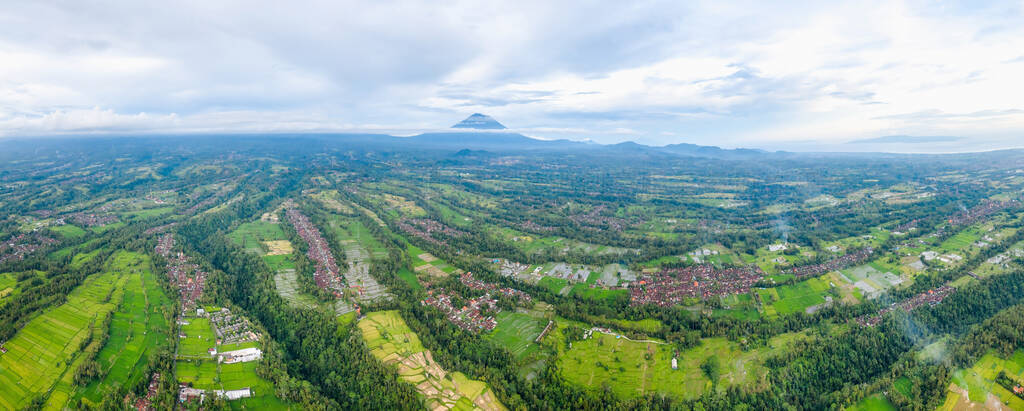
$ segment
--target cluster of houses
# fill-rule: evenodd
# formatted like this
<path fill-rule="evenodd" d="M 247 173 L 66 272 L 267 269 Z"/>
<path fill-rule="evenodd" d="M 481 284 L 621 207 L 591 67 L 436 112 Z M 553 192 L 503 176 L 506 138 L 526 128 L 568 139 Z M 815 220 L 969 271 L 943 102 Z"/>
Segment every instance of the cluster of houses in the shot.
<path fill-rule="evenodd" d="M 413 219 L 403 218 L 397 222 L 399 228 L 409 234 L 417 237 L 436 245 L 448 245 L 433 236 L 436 232 L 452 237 L 461 237 L 467 235 L 466 232 L 449 227 L 432 219 Z"/>
<path fill-rule="evenodd" d="M 336 260 L 327 242 L 319 231 L 303 213 L 293 206 L 287 208 L 286 215 L 298 234 L 308 245 L 307 255 L 315 264 L 314 279 L 319 288 L 332 292 L 339 298 L 344 288 Z"/>
<path fill-rule="evenodd" d="M 157 244 L 155 248 L 156 253 L 164 257 L 168 257 L 175 244 L 173 234 L 165 234 L 158 239 Z"/>
<path fill-rule="evenodd" d="M 0 244 L 0 263 L 11 261 L 20 261 L 26 256 L 34 252 L 43 246 L 58 243 L 54 239 L 35 233 L 24 233 L 13 237 Z"/>
<path fill-rule="evenodd" d="M 596 207 L 593 207 L 589 212 L 570 216 L 569 219 L 583 226 L 598 227 L 607 227 L 615 231 L 622 231 L 626 223 L 625 219 L 602 215 L 600 214 L 608 208 L 604 205 L 600 205 Z"/>
<path fill-rule="evenodd" d="M 183 311 L 188 310 L 196 306 L 198 300 L 202 295 L 208 273 L 200 269 L 198 265 L 190 262 L 190 258 L 180 251 L 175 254 L 172 252 L 174 241 L 172 234 L 166 234 L 158 240 L 156 252 L 167 259 L 166 271 L 171 283 L 178 287 Z"/>
<path fill-rule="evenodd" d="M 525 271 L 529 268 L 529 265 L 522 263 L 514 262 L 509 260 L 495 259 L 491 261 L 496 264 L 500 264 L 498 271 L 502 276 L 509 277 L 517 277 L 521 273 Z"/>
<path fill-rule="evenodd" d="M 457 309 L 452 303 L 452 298 L 442 289 L 428 291 L 428 297 L 421 301 L 422 305 L 435 307 L 444 313 L 449 321 L 463 329 L 476 332 L 493 330 L 497 325 L 495 317 L 483 314 L 483 310 L 497 311 L 497 300 L 493 299 L 489 294 L 468 300 L 467 305 Z"/>
<path fill-rule="evenodd" d="M 159 387 L 161 373 L 155 372 L 152 376 L 147 388 L 145 395 L 137 399 L 133 405 L 133 408 L 139 411 L 155 411 L 156 409 L 152 404 L 153 400 L 156 398 Z"/>
<path fill-rule="evenodd" d="M 556 227 L 547 226 L 543 226 L 536 223 L 531 220 L 529 220 L 519 225 L 519 226 L 525 230 L 531 232 L 548 232 L 555 231 Z"/>
<path fill-rule="evenodd" d="M 782 272 L 786 274 L 792 274 L 799 278 L 819 275 L 851 266 L 867 261 L 873 253 L 874 250 L 870 247 L 861 249 L 822 263 L 799 266 L 783 270 Z"/>
<path fill-rule="evenodd" d="M 948 285 L 944 285 L 935 289 L 929 290 L 904 301 L 899 303 L 894 303 L 888 307 L 881 309 L 878 314 L 861 316 L 856 319 L 857 323 L 863 326 L 872 327 L 880 323 L 884 315 L 898 308 L 905 310 L 903 311 L 909 312 L 925 304 L 936 305 L 957 290 L 953 287 Z"/>
<path fill-rule="evenodd" d="M 956 226 L 972 224 L 982 219 L 1003 209 L 1010 207 L 1018 202 L 1017 200 L 1005 201 L 997 201 L 987 200 L 981 204 L 956 214 L 949 218 L 948 223 Z"/>
<path fill-rule="evenodd" d="M 222 308 L 221 310 L 208 313 L 211 325 L 213 326 L 219 344 L 231 344 L 249 342 L 258 340 L 258 336 L 252 331 L 251 326 L 248 320 L 241 316 L 233 315 L 228 308 Z"/>
<path fill-rule="evenodd" d="M 118 221 L 118 219 L 115 215 L 109 214 L 99 214 L 93 213 L 79 212 L 70 215 L 71 220 L 78 225 L 88 227 L 101 226 L 114 223 Z"/>
<path fill-rule="evenodd" d="M 711 265 L 698 265 L 682 268 L 664 270 L 652 276 L 647 276 L 630 284 L 631 305 L 644 305 L 671 306 L 679 304 L 686 298 L 707 298 L 715 296 L 747 293 L 753 285 L 763 278 L 764 273 L 757 266 L 734 268 L 717 268 Z"/>
<path fill-rule="evenodd" d="M 482 281 L 473 277 L 472 272 L 467 272 L 460 276 L 460 281 L 467 287 L 474 290 L 479 290 L 503 294 L 504 295 L 516 299 L 522 303 L 529 303 L 532 301 L 532 297 L 523 291 L 507 287 L 501 287 L 496 284 Z"/>
<path fill-rule="evenodd" d="M 151 193 L 145 196 L 144 198 L 155 203 L 155 204 L 162 205 L 168 203 L 160 197 L 162 196 L 166 196 L 174 194 L 174 190 L 163 190 L 163 191 Z"/>

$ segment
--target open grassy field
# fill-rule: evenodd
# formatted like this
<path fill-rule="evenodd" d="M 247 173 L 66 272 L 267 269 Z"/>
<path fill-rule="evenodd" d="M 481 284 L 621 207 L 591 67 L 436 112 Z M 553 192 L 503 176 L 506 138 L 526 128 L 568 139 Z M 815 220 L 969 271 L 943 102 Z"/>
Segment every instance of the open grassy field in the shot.
<path fill-rule="evenodd" d="M 548 289 L 554 293 L 560 293 L 564 288 L 568 286 L 568 281 L 564 279 L 551 277 L 545 277 L 538 281 L 537 285 Z"/>
<path fill-rule="evenodd" d="M 486 383 L 469 379 L 464 374 L 457 372 L 448 372 L 433 360 L 431 353 L 424 348 L 418 337 L 407 325 L 397 311 L 381 311 L 367 314 L 358 324 L 364 340 L 374 357 L 383 362 L 397 367 L 397 371 L 400 379 L 414 385 L 424 397 L 428 409 L 434 409 L 440 406 L 449 408 L 456 407 L 463 409 L 477 407 L 487 410 L 504 410 L 505 408 L 495 397 Z"/>
<path fill-rule="evenodd" d="M 45 312 L 32 320 L 4 345 L 8 352 L 0 355 L 0 409 L 21 409 L 38 396 L 46 396 L 55 385 L 62 385 L 49 394 L 57 403 L 62 403 L 71 395 L 70 384 L 58 384 L 73 371 L 75 360 L 80 353 L 80 343 L 91 334 L 102 331 L 98 329 L 106 315 L 115 308 L 123 296 L 126 284 L 130 276 L 138 276 L 149 267 L 146 257 L 138 253 L 120 252 L 111 257 L 106 271 L 89 277 L 85 282 L 70 293 L 66 303 Z"/>
<path fill-rule="evenodd" d="M 730 317 L 742 320 L 756 320 L 760 315 L 752 294 L 747 294 L 734 294 L 721 296 L 720 300 L 723 308 L 714 310 L 714 315 Z"/>
<path fill-rule="evenodd" d="M 175 207 L 169 206 L 163 207 L 145 209 L 120 213 L 119 213 L 122 217 L 136 219 L 145 219 L 163 216 L 173 211 Z"/>
<path fill-rule="evenodd" d="M 851 407 L 847 408 L 847 411 L 895 411 L 897 408 L 884 396 L 880 394 L 875 394 L 877 395 L 870 396 L 862 400 L 858 403 Z"/>
<path fill-rule="evenodd" d="M 63 225 L 50 227 L 50 231 L 54 232 L 60 235 L 66 239 L 72 239 L 79 238 L 86 235 L 88 233 L 84 230 L 74 225 L 68 224 Z"/>
<path fill-rule="evenodd" d="M 827 276 L 812 278 L 794 284 L 771 288 L 759 289 L 754 290 L 759 296 L 763 305 L 765 315 L 772 316 L 790 314 L 803 311 L 812 306 L 824 303 L 826 296 L 834 283 L 830 281 Z"/>
<path fill-rule="evenodd" d="M 210 358 L 208 350 L 215 347 L 216 343 L 216 339 L 208 318 L 202 318 L 191 317 L 182 319 L 189 324 L 183 324 L 180 331 L 185 337 L 179 339 L 178 357 L 199 358 Z"/>
<path fill-rule="evenodd" d="M 545 344 L 553 344 L 559 350 L 558 363 L 562 375 L 571 383 L 591 389 L 598 390 L 607 387 L 618 396 L 628 398 L 655 393 L 692 399 L 711 389 L 713 385 L 700 368 L 700 364 L 712 356 L 717 357 L 723 366 L 717 389 L 722 390 L 729 386 L 740 385 L 749 389 L 767 386 L 767 370 L 763 365 L 763 359 L 783 349 L 801 334 L 784 334 L 773 338 L 767 347 L 744 352 L 738 345 L 723 338 L 704 339 L 700 346 L 682 352 L 677 359 L 679 366 L 678 370 L 672 370 L 671 363 L 674 347 L 657 341 L 632 341 L 612 335 L 595 332 L 590 339 L 573 342 L 571 350 L 565 347 L 563 331 L 569 323 L 560 321 L 558 328 L 545 338 Z"/>
<path fill-rule="evenodd" d="M 252 221 L 241 225 L 236 229 L 228 234 L 228 238 L 238 245 L 249 251 L 262 256 L 267 251 L 261 242 L 267 241 L 284 240 L 287 239 L 279 224 L 265 221 Z"/>

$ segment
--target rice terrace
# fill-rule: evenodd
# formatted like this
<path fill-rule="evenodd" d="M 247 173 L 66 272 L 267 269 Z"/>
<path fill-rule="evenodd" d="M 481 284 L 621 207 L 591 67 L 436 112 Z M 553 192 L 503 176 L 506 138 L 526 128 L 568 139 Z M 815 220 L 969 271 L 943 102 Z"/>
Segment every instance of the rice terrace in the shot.
<path fill-rule="evenodd" d="M 0 308 L 0 410 L 835 410 L 1024 410 L 1024 80 L 1024 8 L 1019 1 L 955 2 L 614 2 L 425 2 L 195 2 L 108 2 L 7 2 L 0 12 Z"/>

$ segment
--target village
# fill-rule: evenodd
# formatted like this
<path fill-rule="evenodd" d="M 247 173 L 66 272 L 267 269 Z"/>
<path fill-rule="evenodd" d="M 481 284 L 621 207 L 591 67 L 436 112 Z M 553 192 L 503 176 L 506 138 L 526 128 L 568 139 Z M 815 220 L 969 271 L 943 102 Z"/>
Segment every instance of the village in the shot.
<path fill-rule="evenodd" d="M 173 253 L 174 239 L 173 234 L 164 234 L 158 241 L 156 252 L 167 259 L 166 268 L 168 277 L 172 284 L 178 287 L 183 311 L 190 311 L 195 307 L 202 294 L 208 273 L 204 271 L 196 264 L 190 262 L 190 258 L 182 252 Z"/>
<path fill-rule="evenodd" d="M 863 326 L 872 327 L 881 322 L 884 315 L 897 309 L 898 308 L 903 310 L 909 312 L 925 304 L 936 305 L 957 290 L 953 287 L 948 285 L 944 285 L 935 289 L 929 290 L 904 301 L 899 303 L 894 303 L 888 307 L 881 309 L 877 314 L 861 316 L 856 319 L 857 323 Z"/>
<path fill-rule="evenodd" d="M 449 227 L 432 219 L 412 219 L 404 218 L 398 221 L 398 227 L 409 234 L 427 241 L 436 245 L 448 245 L 433 236 L 434 233 L 440 233 L 452 237 L 461 237 L 467 235 L 466 232 Z"/>
<path fill-rule="evenodd" d="M 666 307 L 682 303 L 685 298 L 700 298 L 704 299 L 715 296 L 747 293 L 755 283 L 762 279 L 764 274 L 758 267 L 726 268 L 717 268 L 712 265 L 698 265 L 682 268 L 665 270 L 650 276 L 645 276 L 641 279 L 632 283 L 629 288 L 632 305 L 644 305 L 648 304 Z"/>
<path fill-rule="evenodd" d="M 308 245 L 307 256 L 315 263 L 314 280 L 318 287 L 332 293 L 337 297 L 341 297 L 345 287 L 342 283 L 338 266 L 335 258 L 327 242 L 323 237 L 321 233 L 303 213 L 293 206 L 286 208 L 286 215 L 298 234 Z"/>
<path fill-rule="evenodd" d="M 474 278 L 472 272 L 468 272 L 460 276 L 460 281 L 466 286 L 471 289 L 499 293 L 509 297 L 514 298 L 523 303 L 528 303 L 532 302 L 532 297 L 528 294 L 519 290 L 507 287 L 499 287 L 497 284 L 485 282 L 478 279 Z"/>
<path fill-rule="evenodd" d="M 839 257 L 823 263 L 800 266 L 782 270 L 783 274 L 794 274 L 798 279 L 802 278 L 819 275 L 838 270 L 867 261 L 873 253 L 874 250 L 870 247 L 851 252 Z"/>
<path fill-rule="evenodd" d="M 948 223 L 955 226 L 969 225 L 979 221 L 992 214 L 1009 207 L 1016 205 L 1020 202 L 1016 199 L 1008 201 L 994 201 L 988 200 L 976 206 L 952 216 L 948 219 Z"/>
<path fill-rule="evenodd" d="M 497 320 L 492 315 L 485 315 L 483 311 L 498 312 L 497 301 L 488 293 L 480 297 L 469 299 L 466 305 L 461 308 L 457 308 L 453 305 L 451 296 L 443 289 L 427 291 L 428 297 L 421 301 L 422 305 L 434 307 L 444 313 L 449 321 L 463 329 L 474 332 L 491 331 L 497 326 Z"/>
<path fill-rule="evenodd" d="M 0 263 L 11 261 L 20 261 L 26 256 L 47 245 L 57 244 L 57 240 L 35 233 L 20 234 L 0 244 Z"/>

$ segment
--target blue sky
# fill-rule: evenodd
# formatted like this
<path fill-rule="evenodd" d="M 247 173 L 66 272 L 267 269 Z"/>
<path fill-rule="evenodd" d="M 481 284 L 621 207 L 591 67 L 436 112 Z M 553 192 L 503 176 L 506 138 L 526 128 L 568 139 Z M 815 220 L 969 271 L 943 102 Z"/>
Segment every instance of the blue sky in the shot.
<path fill-rule="evenodd" d="M 94 133 L 265 132 L 290 131 L 382 132 L 402 135 L 445 128 L 474 112 L 487 113 L 517 131 L 543 138 L 587 139 L 607 143 L 629 140 L 656 145 L 685 142 L 733 147 L 858 150 L 874 146 L 845 142 L 891 135 L 960 137 L 950 141 L 913 145 L 896 151 L 955 151 L 1020 146 L 1024 136 L 1024 2 L 879 1 L 833 2 L 607 1 L 283 2 L 239 1 L 152 2 L 122 1 L 88 2 L 7 1 L 0 13 L 0 136 Z"/>

